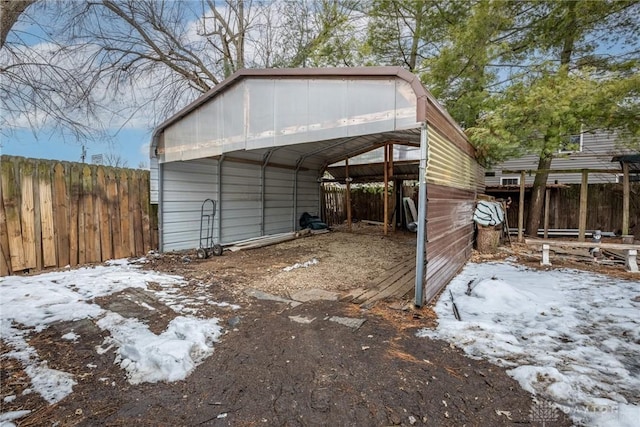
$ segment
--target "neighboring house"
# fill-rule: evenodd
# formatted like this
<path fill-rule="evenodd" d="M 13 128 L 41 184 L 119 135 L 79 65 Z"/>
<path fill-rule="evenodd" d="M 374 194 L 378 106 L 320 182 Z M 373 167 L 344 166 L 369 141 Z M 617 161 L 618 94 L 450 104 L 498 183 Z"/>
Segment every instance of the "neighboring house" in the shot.
<path fill-rule="evenodd" d="M 594 133 L 583 133 L 571 136 L 566 147 L 558 152 L 552 162 L 551 169 L 562 170 L 589 169 L 593 170 L 597 169 L 620 170 L 622 165 L 617 161 L 612 161 L 615 156 L 638 153 L 618 145 L 616 133 L 602 131 Z M 503 171 L 537 170 L 539 158 L 535 153 L 518 158 L 508 160 L 485 172 L 485 182 L 487 187 L 515 186 L 520 184 L 520 173 L 503 173 Z M 581 173 L 551 173 L 548 179 L 547 184 L 581 184 Z M 620 174 L 606 173 L 589 173 L 589 183 L 612 183 L 621 182 Z M 526 185 L 533 184 L 535 173 L 526 174 Z M 631 182 L 640 179 L 640 175 L 631 173 Z"/>

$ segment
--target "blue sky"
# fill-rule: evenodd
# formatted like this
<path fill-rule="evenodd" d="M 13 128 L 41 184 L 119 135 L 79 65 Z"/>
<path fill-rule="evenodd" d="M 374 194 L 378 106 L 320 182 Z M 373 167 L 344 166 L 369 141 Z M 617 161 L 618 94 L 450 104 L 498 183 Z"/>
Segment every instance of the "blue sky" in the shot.
<path fill-rule="evenodd" d="M 20 156 L 33 158 L 52 159 L 79 162 L 81 157 L 82 149 L 82 143 L 66 141 L 60 136 L 49 134 L 45 131 L 39 131 L 36 138 L 31 130 L 22 130 L 16 132 L 13 137 L 2 136 L 2 146 L 0 150 L 0 154 Z M 92 155 L 101 154 L 105 155 L 110 154 L 119 156 L 127 162 L 127 166 L 131 168 L 137 168 L 143 161 L 148 168 L 149 162 L 148 147 L 151 137 L 151 130 L 143 129 L 129 128 L 121 130 L 107 142 L 88 142 L 85 147 L 86 151 L 86 162 L 90 164 Z"/>
<path fill-rule="evenodd" d="M 23 118 L 26 114 L 11 115 L 0 110 L 4 117 L 9 129 L 0 129 L 0 154 L 36 158 L 61 160 L 77 162 L 81 161 L 83 141 L 85 146 L 86 154 L 85 161 L 90 164 L 92 155 L 102 154 L 121 158 L 131 168 L 137 168 L 143 164 L 148 168 L 149 162 L 149 145 L 152 133 L 151 124 L 162 122 L 165 117 L 156 117 L 149 108 L 140 111 L 133 105 L 136 112 L 135 116 L 117 119 L 104 114 L 98 116 L 103 120 L 94 127 L 101 130 L 106 136 L 102 136 L 100 140 L 78 140 L 68 131 L 53 130 L 49 123 L 32 130 L 27 123 L 35 122 L 36 112 L 29 112 L 34 115 L 28 120 Z M 32 5 L 12 29 L 7 38 L 7 45 L 11 45 L 17 49 L 33 49 L 41 54 L 46 51 L 50 38 L 48 32 L 48 27 L 55 28 L 55 14 L 66 6 L 63 1 L 58 7 L 45 7 L 45 3 Z M 132 101 L 125 96 L 115 100 L 127 106 Z M 105 88 L 106 93 L 110 90 Z"/>

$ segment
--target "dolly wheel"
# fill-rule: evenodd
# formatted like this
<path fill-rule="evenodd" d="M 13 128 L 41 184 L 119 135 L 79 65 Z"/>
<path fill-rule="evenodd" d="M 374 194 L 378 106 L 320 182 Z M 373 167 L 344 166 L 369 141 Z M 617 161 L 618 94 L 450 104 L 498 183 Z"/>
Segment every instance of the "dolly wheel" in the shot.
<path fill-rule="evenodd" d="M 204 259 L 208 257 L 208 254 L 206 249 L 204 248 L 198 248 L 196 252 L 197 258 L 200 259 Z"/>
<path fill-rule="evenodd" d="M 214 244 L 212 248 L 213 254 L 216 256 L 221 256 L 223 253 L 223 248 L 222 246 L 218 244 Z"/>

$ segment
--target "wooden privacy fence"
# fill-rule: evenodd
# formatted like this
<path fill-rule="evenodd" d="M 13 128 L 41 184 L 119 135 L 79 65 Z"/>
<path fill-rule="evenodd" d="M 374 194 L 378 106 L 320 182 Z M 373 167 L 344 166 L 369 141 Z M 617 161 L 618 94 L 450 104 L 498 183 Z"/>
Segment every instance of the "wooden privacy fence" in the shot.
<path fill-rule="evenodd" d="M 382 222 L 384 219 L 384 202 L 382 185 L 375 191 L 371 188 L 351 187 L 351 196 L 352 218 L 362 220 L 366 220 Z M 332 185 L 322 185 L 322 214 L 323 221 L 329 225 L 333 225 L 342 224 L 347 219 L 346 206 L 346 188 L 342 186 Z M 403 186 L 403 195 L 407 197 L 412 197 L 417 205 L 417 190 L 412 186 Z"/>
<path fill-rule="evenodd" d="M 586 229 L 591 230 L 599 229 L 605 231 L 621 232 L 622 225 L 623 193 L 622 184 L 588 184 L 587 196 Z M 580 184 L 566 184 L 560 187 L 549 187 L 549 229 L 578 229 L 580 213 Z M 630 183 L 630 191 L 629 222 L 632 234 L 640 238 L 640 183 Z M 508 192 L 497 189 L 487 190 L 487 193 L 498 198 L 504 198 L 511 197 L 512 203 L 507 212 L 508 221 L 510 228 L 517 229 L 519 202 L 517 192 Z M 527 193 L 525 198 L 524 215 L 525 224 L 528 217 L 528 211 L 530 188 L 527 188 Z"/>
<path fill-rule="evenodd" d="M 8 156 L 0 156 L 0 276 L 22 271 L 40 270 L 50 267 L 72 266 L 118 258 L 143 255 L 157 245 L 156 219 L 150 217 L 149 191 L 149 171 L 114 168 L 110 167 Z"/>

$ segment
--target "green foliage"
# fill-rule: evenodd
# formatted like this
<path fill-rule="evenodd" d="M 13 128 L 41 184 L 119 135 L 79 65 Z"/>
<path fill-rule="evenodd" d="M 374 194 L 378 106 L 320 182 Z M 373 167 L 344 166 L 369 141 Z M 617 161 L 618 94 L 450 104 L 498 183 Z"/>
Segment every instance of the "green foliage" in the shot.
<path fill-rule="evenodd" d="M 564 68 L 557 72 L 545 70 L 535 76 L 524 78 L 514 83 L 496 99 L 496 107 L 479 118 L 477 125 L 467 130 L 469 136 L 488 163 L 525 153 L 535 153 L 545 157 L 556 153 L 569 142 L 570 136 L 580 130 L 587 132 L 603 129 L 616 129 L 629 144 L 636 144 L 640 135 L 637 120 L 631 119 L 638 116 L 638 77 L 624 78 L 612 73 L 603 76 L 591 67 L 564 73 Z"/>

